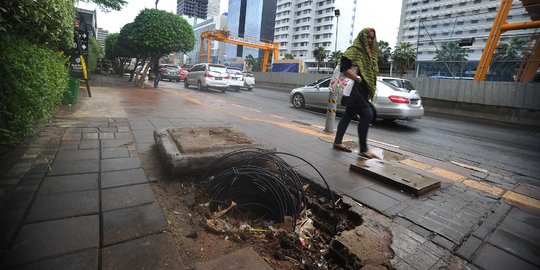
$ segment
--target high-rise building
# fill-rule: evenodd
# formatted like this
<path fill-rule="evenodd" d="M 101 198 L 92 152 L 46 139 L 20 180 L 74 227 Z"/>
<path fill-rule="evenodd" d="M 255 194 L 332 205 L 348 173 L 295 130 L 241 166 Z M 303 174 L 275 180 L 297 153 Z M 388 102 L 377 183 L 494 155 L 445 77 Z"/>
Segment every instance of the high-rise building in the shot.
<path fill-rule="evenodd" d="M 219 30 L 227 28 L 227 15 L 220 15 L 197 24 L 193 27 L 196 40 L 194 50 L 190 52 L 186 55 L 186 59 L 185 64 L 192 65 L 198 63 L 200 52 L 201 33 L 205 31 L 215 30 L 215 29 Z M 211 47 L 210 51 L 211 59 L 211 63 L 224 63 L 225 48 L 225 44 L 221 42 L 215 41 L 211 41 Z M 206 62 L 206 58 L 201 61 Z"/>
<path fill-rule="evenodd" d="M 210 19 L 218 16 L 220 12 L 220 0 L 208 0 L 207 14 L 207 18 Z"/>
<path fill-rule="evenodd" d="M 232 36 L 241 37 L 248 40 L 261 41 L 269 42 L 274 40 L 274 27 L 276 6 L 277 0 L 229 0 L 228 13 L 228 26 Z M 251 55 L 256 59 L 259 55 L 259 49 L 227 44 L 226 47 L 226 61 L 235 61 L 244 59 L 247 55 Z"/>
<path fill-rule="evenodd" d="M 314 50 L 319 47 L 324 47 L 328 56 L 337 49 L 343 51 L 352 43 L 354 37 L 353 34 L 356 10 L 357 6 L 357 0 L 314 0 L 310 1 L 300 0 L 278 0 L 276 12 L 274 41 L 279 43 L 279 58 L 282 59 L 286 53 L 291 53 L 295 59 L 303 59 L 309 70 L 316 70 L 316 61 L 313 54 Z M 335 10 L 340 10 L 337 18 Z"/>
<path fill-rule="evenodd" d="M 109 33 L 109 31 L 107 30 L 101 29 L 103 28 L 98 28 L 97 32 L 97 36 L 96 38 L 98 42 L 98 44 L 99 42 L 104 49 L 105 47 L 105 40 Z"/>
<path fill-rule="evenodd" d="M 453 41 L 469 38 L 475 38 L 474 43 L 466 48 L 464 52 L 468 61 L 476 61 L 480 59 L 500 4 L 500 0 L 456 0 L 450 1 L 446 0 L 403 0 L 400 24 L 397 42 L 410 42 L 417 50 L 417 58 L 419 62 L 426 62 L 433 61 L 437 50 L 444 42 Z M 514 0 L 507 19 L 508 23 L 523 22 L 531 20 L 520 0 Z M 529 38 L 535 29 L 524 30 L 507 31 L 503 33 L 499 42 L 506 42 L 515 37 Z M 475 64 L 470 66 L 473 70 L 468 70 L 468 75 L 474 74 Z"/>
<path fill-rule="evenodd" d="M 209 0 L 177 0 L 177 14 L 195 18 L 206 19 L 207 17 L 208 4 Z"/>

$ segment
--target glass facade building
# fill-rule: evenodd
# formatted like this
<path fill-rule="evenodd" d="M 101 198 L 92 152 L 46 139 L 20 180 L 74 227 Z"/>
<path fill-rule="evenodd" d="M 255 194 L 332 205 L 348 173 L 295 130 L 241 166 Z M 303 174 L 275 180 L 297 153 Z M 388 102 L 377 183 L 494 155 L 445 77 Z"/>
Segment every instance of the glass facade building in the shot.
<path fill-rule="evenodd" d="M 228 14 L 229 22 L 229 30 L 232 36 L 237 36 L 248 40 L 261 41 L 273 41 L 274 35 L 275 12 L 277 0 L 229 0 Z M 257 49 L 229 44 L 226 44 L 226 61 L 235 61 L 243 59 L 250 54 L 255 58 L 263 54 Z"/>

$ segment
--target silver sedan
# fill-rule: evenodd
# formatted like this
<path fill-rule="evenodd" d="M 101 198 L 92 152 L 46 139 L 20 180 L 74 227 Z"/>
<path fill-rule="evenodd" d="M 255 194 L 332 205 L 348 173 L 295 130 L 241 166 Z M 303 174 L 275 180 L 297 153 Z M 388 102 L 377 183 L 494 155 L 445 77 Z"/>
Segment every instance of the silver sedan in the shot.
<path fill-rule="evenodd" d="M 374 112 L 375 118 L 379 118 L 388 121 L 393 121 L 397 119 L 407 120 L 412 119 L 420 119 L 424 114 L 424 110 L 419 93 L 415 90 L 409 90 L 397 87 L 378 78 L 377 83 L 377 89 L 372 108 Z M 291 90 L 289 97 L 290 101 L 295 108 L 301 108 L 308 107 L 326 109 L 328 105 L 330 78 L 324 78 L 302 87 Z M 346 108 L 340 105 L 340 100 L 338 100 L 337 110 L 342 113 Z"/>

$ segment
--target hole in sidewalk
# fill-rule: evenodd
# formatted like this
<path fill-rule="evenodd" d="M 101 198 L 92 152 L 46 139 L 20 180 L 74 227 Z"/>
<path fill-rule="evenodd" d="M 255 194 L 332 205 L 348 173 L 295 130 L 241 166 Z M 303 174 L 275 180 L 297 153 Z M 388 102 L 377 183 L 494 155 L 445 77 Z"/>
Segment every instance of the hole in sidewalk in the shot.
<path fill-rule="evenodd" d="M 303 174 L 287 164 L 279 155 L 292 156 L 286 153 L 277 153 L 251 149 L 236 151 L 214 162 L 205 173 L 190 176 L 191 180 L 203 179 L 203 183 L 195 183 L 182 182 L 189 190 L 188 195 L 184 196 L 184 202 L 192 211 L 189 215 L 190 233 L 183 232 L 182 236 L 193 239 L 203 239 L 212 238 L 206 234 L 217 236 L 223 241 L 233 242 L 241 246 L 250 245 L 275 269 L 341 269 L 360 264 L 355 256 L 347 252 L 338 252 L 332 248 L 333 238 L 341 232 L 352 229 L 362 224 L 362 216 L 349 210 L 350 206 L 344 203 L 327 189 L 318 185 L 323 179 L 309 179 Z M 213 242 L 211 249 L 218 246 L 217 242 Z M 223 254 L 230 253 L 230 250 L 223 250 Z M 171 227 L 178 226 L 173 223 Z"/>

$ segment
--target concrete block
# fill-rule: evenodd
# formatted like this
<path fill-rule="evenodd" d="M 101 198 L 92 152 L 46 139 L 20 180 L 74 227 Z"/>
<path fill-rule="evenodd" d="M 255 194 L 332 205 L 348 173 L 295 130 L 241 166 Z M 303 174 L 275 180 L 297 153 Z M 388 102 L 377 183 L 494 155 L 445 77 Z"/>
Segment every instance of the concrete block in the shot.
<path fill-rule="evenodd" d="M 118 187 L 108 189 L 104 189 L 101 191 L 102 211 L 107 211 L 122 208 L 130 207 L 155 202 L 155 197 L 151 187 L 149 184 L 141 184 L 139 185 L 134 185 Z"/>
<path fill-rule="evenodd" d="M 199 127 L 197 128 L 181 128 L 159 129 L 154 131 L 154 138 L 157 145 L 160 156 L 167 170 L 175 175 L 198 172 L 206 170 L 216 160 L 235 150 L 246 148 L 262 148 L 272 152 L 273 149 L 268 148 L 261 144 L 256 142 L 243 133 L 230 127 Z"/>
<path fill-rule="evenodd" d="M 533 265 L 507 252 L 493 246 L 487 243 L 485 246 L 481 248 L 473 263 L 483 269 L 512 269 L 529 270 L 538 269 L 538 266 Z"/>
<path fill-rule="evenodd" d="M 44 196 L 38 196 L 33 203 L 25 222 L 33 222 L 38 221 L 72 217 L 85 215 L 94 214 L 99 212 L 99 194 L 97 190 L 93 191 L 85 191 L 53 194 Z"/>
<path fill-rule="evenodd" d="M 49 258 L 42 260 L 32 262 L 21 267 L 16 270 L 33 270 L 37 269 L 44 270 L 54 270 L 58 269 L 69 270 L 92 270 L 99 269 L 99 263 L 98 261 L 99 253 L 97 248 L 91 248 L 71 253 L 57 256 Z"/>
<path fill-rule="evenodd" d="M 392 166 L 389 164 L 376 160 L 361 160 L 354 164 L 350 164 L 350 170 L 356 171 L 367 175 L 375 179 L 390 185 L 411 194 L 418 196 L 440 187 L 440 181 L 426 175 L 422 175 L 402 167 Z"/>

